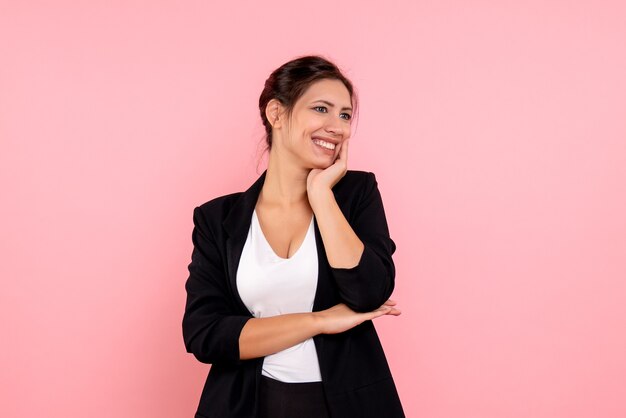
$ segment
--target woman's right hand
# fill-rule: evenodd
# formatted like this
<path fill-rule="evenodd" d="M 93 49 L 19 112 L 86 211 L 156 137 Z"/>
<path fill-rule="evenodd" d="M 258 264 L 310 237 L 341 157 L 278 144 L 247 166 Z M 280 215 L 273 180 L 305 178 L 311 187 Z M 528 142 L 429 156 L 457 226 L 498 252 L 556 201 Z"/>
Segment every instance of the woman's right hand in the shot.
<path fill-rule="evenodd" d="M 337 334 L 348 330 L 366 321 L 385 315 L 400 315 L 400 311 L 395 308 L 396 302 L 388 299 L 380 308 L 370 312 L 358 313 L 352 310 L 345 304 L 341 303 L 323 311 L 285 314 L 262 318 L 249 318 L 243 327 L 239 339 L 239 355 L 241 360 L 263 357 L 286 349 L 319 334 Z"/>
<path fill-rule="evenodd" d="M 397 316 L 401 314 L 401 311 L 395 308 L 396 302 L 390 299 L 377 309 L 371 312 L 359 313 L 354 311 L 343 303 L 338 304 L 328 309 L 321 311 L 313 312 L 314 316 L 319 324 L 321 334 L 337 334 L 348 330 L 362 323 L 367 320 L 371 320 L 384 315 L 392 315 Z"/>

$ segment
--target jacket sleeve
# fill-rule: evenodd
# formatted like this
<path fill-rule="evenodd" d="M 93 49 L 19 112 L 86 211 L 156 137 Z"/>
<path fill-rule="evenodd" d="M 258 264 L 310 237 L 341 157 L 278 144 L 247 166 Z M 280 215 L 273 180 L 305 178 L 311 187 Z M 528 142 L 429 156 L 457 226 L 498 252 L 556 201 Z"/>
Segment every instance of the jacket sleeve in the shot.
<path fill-rule="evenodd" d="M 340 295 L 346 305 L 358 312 L 365 312 L 374 310 L 381 306 L 392 294 L 395 284 L 395 267 L 392 256 L 396 249 L 396 244 L 390 237 L 382 200 L 374 173 L 368 172 L 361 200 L 357 205 L 355 212 L 349 222 L 355 232 L 364 245 L 364 250 L 357 265 L 351 268 L 335 268 L 331 266 L 331 270 L 339 290 Z"/>
<path fill-rule="evenodd" d="M 229 292 L 227 276 L 223 262 L 214 238 L 200 208 L 195 207 L 193 217 L 194 226 L 192 234 L 193 249 L 190 263 L 188 267 L 189 275 L 185 285 L 187 299 L 182 323 L 183 337 L 187 352 L 193 353 L 197 360 L 204 363 L 225 363 L 236 364 L 240 363 L 239 338 L 242 328 L 251 316 L 247 316 L 235 314 L 234 302 Z"/>

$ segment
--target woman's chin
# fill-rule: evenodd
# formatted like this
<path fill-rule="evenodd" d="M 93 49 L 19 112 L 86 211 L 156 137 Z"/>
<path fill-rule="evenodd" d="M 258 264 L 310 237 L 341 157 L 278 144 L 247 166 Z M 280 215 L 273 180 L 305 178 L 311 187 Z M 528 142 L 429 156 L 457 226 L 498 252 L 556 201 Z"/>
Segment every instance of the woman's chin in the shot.
<path fill-rule="evenodd" d="M 326 161 L 319 161 L 319 160 L 312 162 L 310 169 L 321 169 L 323 170 L 329 167 L 333 164 L 331 160 L 329 159 Z"/>

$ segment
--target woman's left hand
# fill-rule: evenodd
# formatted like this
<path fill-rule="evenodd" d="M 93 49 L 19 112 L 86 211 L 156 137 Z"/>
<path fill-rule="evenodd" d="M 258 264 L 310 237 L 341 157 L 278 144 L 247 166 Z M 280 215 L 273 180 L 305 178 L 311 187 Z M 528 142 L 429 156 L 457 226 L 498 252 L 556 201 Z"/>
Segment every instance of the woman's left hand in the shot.
<path fill-rule="evenodd" d="M 348 139 L 338 145 L 339 149 L 339 154 L 334 163 L 325 169 L 312 169 L 309 173 L 307 180 L 307 193 L 310 199 L 332 189 L 337 182 L 346 174 L 347 170 L 348 142 L 350 140 Z"/>

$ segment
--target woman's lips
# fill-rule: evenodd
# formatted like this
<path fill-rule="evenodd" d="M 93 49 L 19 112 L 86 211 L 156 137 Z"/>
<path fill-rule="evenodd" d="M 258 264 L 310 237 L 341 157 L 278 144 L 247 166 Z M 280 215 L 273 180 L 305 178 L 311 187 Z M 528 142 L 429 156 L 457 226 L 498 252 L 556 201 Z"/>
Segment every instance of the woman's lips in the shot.
<path fill-rule="evenodd" d="M 315 146 L 315 148 L 320 150 L 326 154 L 329 155 L 334 155 L 335 151 L 336 148 L 331 150 L 331 149 L 326 148 L 323 146 L 317 143 L 313 140 L 312 141 Z"/>

